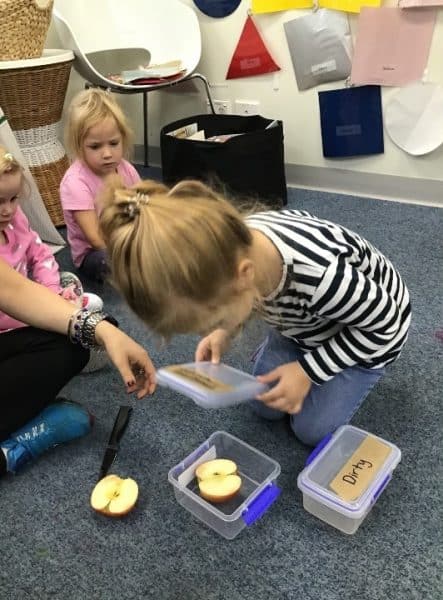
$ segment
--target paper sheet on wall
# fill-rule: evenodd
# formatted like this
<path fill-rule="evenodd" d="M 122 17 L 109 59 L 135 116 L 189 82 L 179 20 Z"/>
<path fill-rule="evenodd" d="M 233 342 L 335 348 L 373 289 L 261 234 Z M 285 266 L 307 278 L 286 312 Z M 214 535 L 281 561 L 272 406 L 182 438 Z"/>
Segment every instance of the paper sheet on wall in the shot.
<path fill-rule="evenodd" d="M 319 98 L 323 155 L 330 158 L 346 157 L 384 153 L 381 95 L 381 90 L 379 86 L 363 86 L 359 87 L 319 92 Z"/>
<path fill-rule="evenodd" d="M 29 169 L 13 132 L 1 108 L 0 109 L 0 144 L 6 148 L 17 160 L 23 166 L 27 182 L 29 185 L 29 193 L 25 194 L 23 199 L 20 200 L 20 204 L 28 219 L 31 227 L 38 233 L 42 240 L 52 245 L 52 250 L 55 252 L 65 246 L 65 242 L 55 227 L 50 218 L 34 179 Z"/>
<path fill-rule="evenodd" d="M 385 126 L 388 133 L 393 142 L 406 152 L 412 155 L 423 155 L 433 151 L 443 144 L 443 87 L 438 84 L 417 82 L 403 88 L 390 100 L 385 109 Z"/>
<path fill-rule="evenodd" d="M 285 23 L 284 28 L 294 70 L 299 90 L 304 90 L 315 86 L 321 83 L 346 79 L 351 71 L 352 39 L 347 15 L 325 9 L 321 9 L 311 14 L 294 19 Z"/>
<path fill-rule="evenodd" d="M 310 8 L 313 7 L 313 0 L 252 0 L 251 5 L 252 12 L 255 14 L 275 12 L 296 9 Z"/>
<path fill-rule="evenodd" d="M 369 7 L 379 7 L 381 4 L 381 0 L 319 0 L 319 6 L 326 8 L 347 12 L 356 13 L 360 13 L 362 6 Z"/>
<path fill-rule="evenodd" d="M 252 0 L 251 8 L 254 14 L 267 13 L 297 9 L 312 8 L 315 4 L 313 0 Z M 347 12 L 360 13 L 362 6 L 379 7 L 382 0 L 318 0 L 319 7 Z"/>
<path fill-rule="evenodd" d="M 443 6 L 443 0 L 399 0 L 399 6 L 402 8 L 414 8 L 439 6 Z"/>
<path fill-rule="evenodd" d="M 360 13 L 351 74 L 351 83 L 356 85 L 375 84 L 390 86 L 402 86 L 422 78 L 427 63 L 436 17 L 436 9 L 406 11 L 396 7 L 368 8 L 364 7 Z"/>
<path fill-rule="evenodd" d="M 263 41 L 251 17 L 249 15 L 247 18 L 229 67 L 226 79 L 231 79 L 264 74 L 281 70 L 272 58 Z"/>

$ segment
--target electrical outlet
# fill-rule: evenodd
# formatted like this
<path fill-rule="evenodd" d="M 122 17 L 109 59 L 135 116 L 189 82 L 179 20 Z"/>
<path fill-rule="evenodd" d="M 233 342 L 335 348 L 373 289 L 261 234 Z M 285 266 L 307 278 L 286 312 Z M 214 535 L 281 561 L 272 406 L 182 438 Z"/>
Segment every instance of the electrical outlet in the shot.
<path fill-rule="evenodd" d="M 255 100 L 235 100 L 235 114 L 240 115 L 247 116 L 260 114 L 259 113 L 260 102 Z"/>
<path fill-rule="evenodd" d="M 232 112 L 232 102 L 229 100 L 213 100 L 216 115 L 217 114 L 231 114 Z M 208 114 L 212 114 L 212 112 L 210 106 L 209 101 L 206 101 L 207 111 Z"/>

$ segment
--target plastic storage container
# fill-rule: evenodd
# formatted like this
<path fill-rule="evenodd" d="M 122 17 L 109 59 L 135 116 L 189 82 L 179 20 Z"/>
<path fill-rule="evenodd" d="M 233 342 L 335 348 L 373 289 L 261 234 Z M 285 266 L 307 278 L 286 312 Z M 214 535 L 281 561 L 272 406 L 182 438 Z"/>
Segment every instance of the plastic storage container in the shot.
<path fill-rule="evenodd" d="M 157 375 L 157 380 L 160 385 L 169 387 L 193 399 L 196 404 L 205 408 L 222 408 L 250 400 L 259 394 L 267 390 L 268 386 L 259 382 L 255 377 L 246 373 L 223 364 L 214 364 L 210 362 L 198 362 L 166 367 L 158 370 Z"/>
<path fill-rule="evenodd" d="M 395 445 L 374 435 L 350 425 L 343 425 L 333 434 L 325 438 L 314 450 L 308 458 L 306 468 L 298 475 L 298 486 L 303 494 L 303 506 L 309 512 L 345 533 L 350 534 L 355 533 L 390 480 L 393 471 L 401 459 L 401 452 Z"/>
<path fill-rule="evenodd" d="M 168 480 L 173 486 L 176 499 L 179 503 L 201 521 L 227 539 L 234 539 L 245 526 L 250 526 L 263 515 L 278 497 L 281 491 L 275 482 L 280 473 L 280 465 L 274 460 L 225 431 L 216 431 L 202 445 L 169 471 Z M 200 497 L 195 471 L 200 464 L 216 458 L 232 459 L 237 465 L 242 482 L 241 488 L 234 498 L 221 504 L 212 504 Z"/>

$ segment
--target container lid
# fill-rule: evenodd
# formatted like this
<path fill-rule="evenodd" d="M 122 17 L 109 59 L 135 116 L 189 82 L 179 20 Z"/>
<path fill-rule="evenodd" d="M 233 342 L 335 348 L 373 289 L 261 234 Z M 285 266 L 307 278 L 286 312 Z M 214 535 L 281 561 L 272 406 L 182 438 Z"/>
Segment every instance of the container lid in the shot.
<path fill-rule="evenodd" d="M 354 518 L 360 518 L 377 498 L 389 481 L 392 473 L 401 458 L 401 452 L 397 446 L 379 437 L 350 425 L 344 425 L 320 444 L 308 458 L 308 464 L 298 477 L 298 487 L 305 494 L 341 513 Z"/>
<path fill-rule="evenodd" d="M 205 408 L 221 408 L 234 405 L 254 398 L 259 394 L 267 390 L 268 386 L 261 383 L 253 376 L 224 364 L 214 364 L 210 362 L 197 362 L 170 366 L 162 368 L 157 371 L 157 380 L 159 384 L 170 388 L 191 398 L 196 404 Z"/>

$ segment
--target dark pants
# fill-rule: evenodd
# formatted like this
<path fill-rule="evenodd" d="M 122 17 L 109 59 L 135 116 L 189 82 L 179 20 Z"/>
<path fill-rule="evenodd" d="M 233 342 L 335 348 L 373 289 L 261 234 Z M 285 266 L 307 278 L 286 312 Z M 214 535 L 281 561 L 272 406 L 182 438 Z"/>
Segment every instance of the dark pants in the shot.
<path fill-rule="evenodd" d="M 77 374 L 82 370 L 89 360 L 89 351 L 71 343 L 66 336 L 29 327 L 25 327 L 0 334 L 0 442 L 39 413 L 54 399 L 62 388 Z"/>
<path fill-rule="evenodd" d="M 103 283 L 109 274 L 109 268 L 106 250 L 91 250 L 85 257 L 81 265 L 78 270 L 81 275 L 93 281 Z"/>

